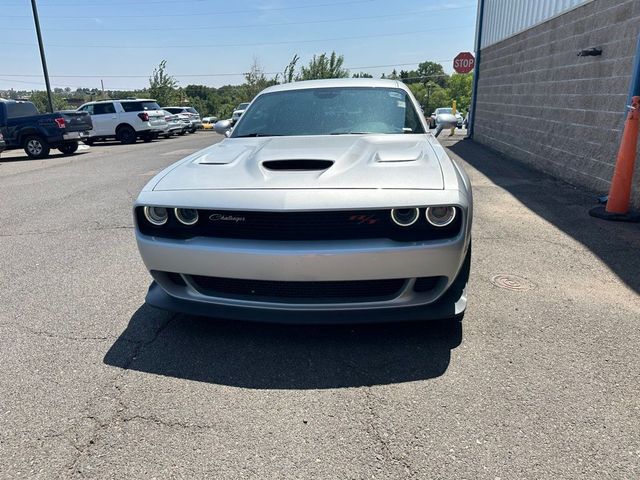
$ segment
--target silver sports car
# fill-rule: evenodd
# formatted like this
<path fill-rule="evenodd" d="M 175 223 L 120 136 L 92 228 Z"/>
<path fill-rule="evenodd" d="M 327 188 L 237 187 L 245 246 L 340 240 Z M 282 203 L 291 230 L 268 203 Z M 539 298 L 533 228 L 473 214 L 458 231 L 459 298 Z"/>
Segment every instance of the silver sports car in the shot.
<path fill-rule="evenodd" d="M 160 172 L 143 189 L 134 206 L 137 242 L 143 261 L 154 279 L 145 300 L 152 306 L 185 313 L 226 318 L 296 323 L 393 321 L 462 318 L 466 305 L 465 288 L 470 271 L 472 203 L 470 180 L 430 133 L 415 98 L 404 84 L 392 80 L 342 79 L 288 83 L 268 88 L 258 95 L 224 140 L 182 160 Z M 228 126 L 228 122 L 219 122 L 218 131 Z"/>

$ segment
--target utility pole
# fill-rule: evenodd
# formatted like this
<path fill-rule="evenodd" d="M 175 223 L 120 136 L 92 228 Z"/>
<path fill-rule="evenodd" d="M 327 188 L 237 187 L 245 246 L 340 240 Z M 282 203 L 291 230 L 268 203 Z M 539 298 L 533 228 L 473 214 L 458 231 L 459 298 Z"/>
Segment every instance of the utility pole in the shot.
<path fill-rule="evenodd" d="M 36 0 L 31 0 L 33 14 L 37 36 L 39 47 L 46 87 L 48 100 L 48 104 L 50 112 L 53 113 L 53 106 L 51 90 L 48 71 L 46 61 L 41 32 L 36 4 Z"/>
<path fill-rule="evenodd" d="M 101 83 L 102 97 L 103 101 L 106 97 L 105 96 L 104 83 L 102 79 L 101 78 Z"/>

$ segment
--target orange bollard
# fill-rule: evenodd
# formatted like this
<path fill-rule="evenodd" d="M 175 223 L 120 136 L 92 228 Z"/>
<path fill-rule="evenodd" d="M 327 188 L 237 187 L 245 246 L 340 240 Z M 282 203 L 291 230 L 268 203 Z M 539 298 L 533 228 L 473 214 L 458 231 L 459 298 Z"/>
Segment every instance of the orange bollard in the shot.
<path fill-rule="evenodd" d="M 607 201 L 606 207 L 596 207 L 589 212 L 591 216 L 614 221 L 627 221 L 636 222 L 640 221 L 640 215 L 630 212 L 630 205 L 632 184 L 639 132 L 640 116 L 640 96 L 634 96 L 625 123 L 623 134 Z"/>
<path fill-rule="evenodd" d="M 616 165 L 610 189 L 606 209 L 608 213 L 624 214 L 628 213 L 630 208 L 631 191 L 635 160 L 637 152 L 637 146 L 639 130 L 640 104 L 640 97 L 633 97 L 631 107 L 626 120 L 621 143 L 617 158 Z"/>

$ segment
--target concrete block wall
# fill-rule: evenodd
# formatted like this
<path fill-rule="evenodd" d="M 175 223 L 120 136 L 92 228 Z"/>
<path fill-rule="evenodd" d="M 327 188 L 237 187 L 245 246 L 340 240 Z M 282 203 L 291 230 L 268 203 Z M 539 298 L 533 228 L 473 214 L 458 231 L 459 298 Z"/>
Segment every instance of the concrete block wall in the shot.
<path fill-rule="evenodd" d="M 640 30 L 640 0 L 596 0 L 482 50 L 480 66 L 474 139 L 510 157 L 528 164 L 573 184 L 598 193 L 607 193 L 612 176 L 624 122 L 624 112 L 630 83 L 637 40 Z M 640 162 L 637 157 L 633 204 L 640 206 Z M 604 53 L 597 57 L 577 57 L 577 51 L 594 46 L 602 47 Z"/>

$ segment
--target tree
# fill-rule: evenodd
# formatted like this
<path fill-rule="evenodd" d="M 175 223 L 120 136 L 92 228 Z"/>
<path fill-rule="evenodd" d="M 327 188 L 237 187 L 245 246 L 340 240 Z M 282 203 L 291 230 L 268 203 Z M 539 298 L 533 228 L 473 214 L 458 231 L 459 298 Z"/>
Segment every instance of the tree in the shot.
<path fill-rule="evenodd" d="M 415 83 L 411 84 L 408 84 L 409 89 L 411 90 L 413 94 L 416 99 L 421 105 L 426 113 L 427 109 L 426 100 L 427 94 L 427 89 L 423 84 L 419 83 Z"/>
<path fill-rule="evenodd" d="M 448 76 L 445 72 L 441 64 L 434 62 L 429 61 L 425 61 L 418 65 L 417 74 L 421 77 L 421 81 L 425 83 L 430 80 L 439 85 L 441 87 L 446 89 L 448 81 Z"/>
<path fill-rule="evenodd" d="M 282 83 L 292 83 L 295 79 L 295 73 L 296 65 L 300 58 L 296 53 L 292 59 L 284 70 L 283 73 L 283 78 Z"/>
<path fill-rule="evenodd" d="M 448 90 L 437 85 L 431 90 L 430 99 L 428 107 L 433 111 L 437 108 L 446 107 L 451 107 L 452 103 L 452 99 Z"/>
<path fill-rule="evenodd" d="M 462 112 L 468 111 L 470 106 L 471 101 L 473 78 L 472 72 L 467 74 L 453 74 L 449 80 L 449 94 L 451 98 L 456 100 L 457 104 L 457 109 Z"/>
<path fill-rule="evenodd" d="M 180 101 L 180 97 L 176 89 L 178 83 L 176 79 L 166 73 L 166 60 L 162 60 L 157 68 L 155 68 L 152 75 L 149 79 L 149 96 L 157 101 L 160 105 L 165 106 L 177 103 Z"/>
<path fill-rule="evenodd" d="M 46 91 L 33 91 L 29 97 L 29 100 L 34 103 L 37 109 L 41 112 L 49 112 L 48 99 Z M 52 93 L 52 100 L 54 111 L 67 109 L 69 107 L 63 95 Z"/>
<path fill-rule="evenodd" d="M 312 59 L 307 67 L 301 67 L 301 72 L 297 79 L 298 80 L 327 79 L 332 78 L 345 78 L 349 76 L 349 71 L 343 68 L 344 59 L 343 55 L 337 56 L 334 50 L 329 57 L 324 53 L 318 56 L 314 55 Z"/>
<path fill-rule="evenodd" d="M 245 95 L 246 101 L 250 101 L 265 88 L 276 83 L 276 80 L 268 80 L 265 75 L 263 68 L 256 57 L 254 57 L 253 62 L 250 68 L 249 72 L 245 73 Z"/>
<path fill-rule="evenodd" d="M 352 77 L 353 78 L 372 78 L 374 77 L 370 74 L 365 72 L 361 72 L 357 73 L 354 73 Z"/>

